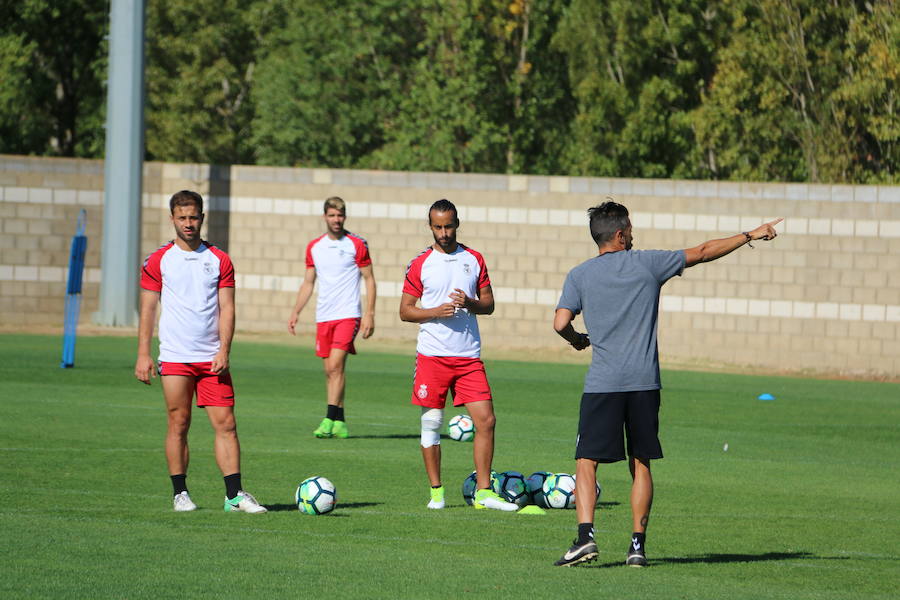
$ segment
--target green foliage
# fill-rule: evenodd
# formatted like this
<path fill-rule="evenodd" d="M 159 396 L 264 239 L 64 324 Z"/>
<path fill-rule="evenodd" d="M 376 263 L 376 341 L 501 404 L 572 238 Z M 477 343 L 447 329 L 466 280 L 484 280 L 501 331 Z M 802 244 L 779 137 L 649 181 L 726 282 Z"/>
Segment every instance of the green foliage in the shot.
<path fill-rule="evenodd" d="M 253 107 L 251 90 L 254 82 L 255 54 L 258 43 L 273 16 L 268 0 L 198 0 L 184 1 L 150 0 L 147 7 L 146 94 L 146 150 L 148 159 L 170 161 L 220 163 L 254 163 L 254 152 L 250 142 Z"/>
<path fill-rule="evenodd" d="M 253 123 L 253 140 L 259 161 L 266 164 L 342 167 L 359 166 L 364 157 L 384 144 L 385 129 L 396 115 L 402 97 L 411 57 L 417 44 L 418 28 L 414 13 L 403 0 L 390 0 L 337 2 L 320 0 L 284 3 L 285 17 L 259 47 L 260 64 L 254 95 L 256 107 Z"/>
<path fill-rule="evenodd" d="M 812 0 L 424 0 L 413 3 L 396 0 L 149 0 L 147 4 L 146 155 L 155 160 L 434 171 L 552 174 L 631 177 L 890 183 L 900 181 L 900 119 L 897 92 L 900 75 L 900 20 L 894 0 L 827 2 Z M 106 5 L 95 0 L 5 0 L 0 13 L 0 152 L 101 156 L 103 143 Z"/>
<path fill-rule="evenodd" d="M 0 153 L 98 157 L 103 151 L 103 110 L 105 99 L 106 44 L 104 39 L 108 26 L 107 2 L 96 0 L 6 0 L 0 3 Z"/>
<path fill-rule="evenodd" d="M 134 339 L 79 336 L 76 368 L 59 369 L 59 337 L 0 334 L 0 476 L 0 530 L 0 590 L 9 598 L 401 598 L 518 597 L 540 588 L 554 598 L 624 598 L 885 600 L 896 597 L 895 571 L 900 555 L 895 479 L 884 470 L 897 462 L 898 385 L 892 384 L 665 371 L 660 429 L 666 458 L 653 463 L 656 492 L 647 543 L 650 568 L 641 572 L 623 565 L 632 522 L 629 506 L 630 477 L 625 463 L 599 466 L 603 502 L 595 514 L 600 560 L 587 568 L 561 569 L 550 566 L 570 544 L 576 528 L 575 510 L 550 510 L 543 517 L 474 510 L 464 505 L 459 488 L 472 469 L 472 445 L 442 440 L 442 464 L 448 508 L 428 511 L 429 487 L 418 448 L 420 411 L 408 402 L 414 343 L 403 356 L 364 351 L 347 362 L 347 413 L 352 438 L 321 440 L 310 435 L 325 409 L 322 363 L 308 346 L 243 343 L 239 334 L 232 355 L 244 486 L 271 509 L 266 515 L 223 514 L 224 486 L 213 455 L 213 435 L 203 410 L 195 408 L 190 434 L 191 458 L 187 484 L 200 509 L 191 513 L 172 513 L 171 490 L 163 452 L 166 418 L 158 379 L 148 388 L 133 379 Z M 497 416 L 495 470 L 570 472 L 584 366 L 486 360 Z M 330 516 L 302 516 L 293 504 L 295 486 L 312 474 L 329 477 L 338 488 L 338 505 Z M 762 390 L 774 393 L 776 402 L 759 402 L 755 398 Z"/>

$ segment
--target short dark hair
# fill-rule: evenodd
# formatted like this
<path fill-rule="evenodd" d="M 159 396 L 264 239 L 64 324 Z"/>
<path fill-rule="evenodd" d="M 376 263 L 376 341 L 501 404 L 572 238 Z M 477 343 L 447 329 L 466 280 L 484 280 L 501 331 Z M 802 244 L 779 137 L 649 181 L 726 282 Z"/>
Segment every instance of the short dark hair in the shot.
<path fill-rule="evenodd" d="M 625 206 L 612 201 L 608 201 L 596 206 L 588 209 L 590 232 L 593 239 L 598 246 L 607 243 L 613 239 L 617 231 L 626 229 L 630 226 L 629 213 Z"/>
<path fill-rule="evenodd" d="M 188 190 L 183 190 L 173 194 L 170 200 L 170 213 L 174 215 L 174 208 L 177 206 L 186 206 L 195 205 L 200 213 L 203 214 L 203 200 L 200 194 L 196 192 Z"/>
<path fill-rule="evenodd" d="M 452 211 L 454 215 L 454 220 L 458 222 L 458 213 L 454 204 L 450 201 L 446 199 L 440 199 L 432 204 L 428 212 L 428 217 L 429 223 L 431 222 L 430 218 L 430 214 L 432 211 L 441 212 L 448 212 Z"/>

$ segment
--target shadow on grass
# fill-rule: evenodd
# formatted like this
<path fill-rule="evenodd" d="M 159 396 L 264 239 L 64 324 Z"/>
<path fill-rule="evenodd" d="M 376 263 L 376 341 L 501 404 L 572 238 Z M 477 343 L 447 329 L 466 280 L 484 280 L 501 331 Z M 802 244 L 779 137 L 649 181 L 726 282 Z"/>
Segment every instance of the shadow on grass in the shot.
<path fill-rule="evenodd" d="M 768 552 L 761 554 L 725 554 L 713 553 L 682 557 L 674 557 L 652 558 L 648 559 L 649 565 L 678 564 L 708 564 L 731 563 L 742 563 L 789 560 L 845 560 L 849 557 L 840 557 L 820 556 L 807 552 L 792 552 L 788 553 L 776 552 Z M 590 565 L 586 568 L 608 568 L 624 566 L 624 559 L 612 562 Z"/>
<path fill-rule="evenodd" d="M 362 508 L 381 505 L 383 503 L 375 502 L 352 502 L 348 503 L 338 502 L 336 509 L 351 509 Z M 296 504 L 270 504 L 265 506 L 269 512 L 274 512 L 297 511 L 298 509 Z"/>

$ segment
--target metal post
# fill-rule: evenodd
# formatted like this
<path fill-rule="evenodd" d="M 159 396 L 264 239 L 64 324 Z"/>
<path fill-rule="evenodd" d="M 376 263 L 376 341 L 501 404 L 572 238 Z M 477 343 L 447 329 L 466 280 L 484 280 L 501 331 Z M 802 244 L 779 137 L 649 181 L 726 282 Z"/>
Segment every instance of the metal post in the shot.
<path fill-rule="evenodd" d="M 143 109 L 144 105 L 144 30 L 145 0 L 111 0 L 104 189 L 103 231 L 101 253 L 102 276 L 100 289 L 99 310 L 93 317 L 97 324 L 111 326 L 134 326 L 137 321 L 137 295 L 141 222 L 142 166 L 144 147 Z"/>

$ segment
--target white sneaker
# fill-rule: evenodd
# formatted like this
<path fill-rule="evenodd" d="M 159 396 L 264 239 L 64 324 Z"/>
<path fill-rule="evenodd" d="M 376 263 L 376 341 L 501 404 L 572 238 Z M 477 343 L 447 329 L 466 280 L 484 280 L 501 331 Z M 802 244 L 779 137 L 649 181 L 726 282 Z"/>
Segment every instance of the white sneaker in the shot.
<path fill-rule="evenodd" d="M 175 512 L 185 512 L 197 510 L 196 504 L 191 499 L 187 491 L 183 491 L 173 497 L 173 507 Z"/>
<path fill-rule="evenodd" d="M 234 499 L 225 498 L 224 509 L 225 512 L 245 512 L 253 514 L 267 513 L 267 509 L 259 504 L 255 498 L 251 494 L 244 491 L 239 491 Z"/>

